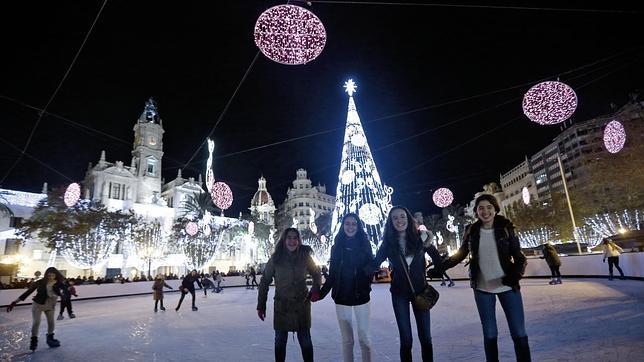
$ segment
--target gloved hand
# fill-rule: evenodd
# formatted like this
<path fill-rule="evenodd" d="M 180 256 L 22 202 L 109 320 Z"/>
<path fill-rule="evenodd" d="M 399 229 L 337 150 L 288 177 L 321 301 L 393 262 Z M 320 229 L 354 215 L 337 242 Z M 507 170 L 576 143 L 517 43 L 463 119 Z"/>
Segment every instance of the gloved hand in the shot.
<path fill-rule="evenodd" d="M 263 321 L 264 321 L 266 314 L 265 310 L 259 310 L 258 308 L 257 313 L 258 317 Z"/>
<path fill-rule="evenodd" d="M 311 302 L 316 302 L 321 299 L 319 290 L 315 289 L 314 289 L 309 292 Z"/>
<path fill-rule="evenodd" d="M 6 308 L 7 313 L 12 311 L 12 310 L 17 304 L 16 300 L 15 302 L 14 300 L 7 308 L 7 310 Z"/>

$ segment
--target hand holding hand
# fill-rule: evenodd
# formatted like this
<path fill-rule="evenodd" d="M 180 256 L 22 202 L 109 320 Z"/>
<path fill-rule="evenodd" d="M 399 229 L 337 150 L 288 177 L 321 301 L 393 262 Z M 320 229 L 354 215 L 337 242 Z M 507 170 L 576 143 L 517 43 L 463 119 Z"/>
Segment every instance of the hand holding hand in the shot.
<path fill-rule="evenodd" d="M 7 313 L 11 312 L 13 308 L 18 304 L 16 303 L 18 302 L 14 301 L 7 307 L 7 310 L 6 308 Z"/>
<path fill-rule="evenodd" d="M 259 318 L 263 321 L 264 321 L 266 315 L 265 310 L 257 310 L 257 314 Z"/>

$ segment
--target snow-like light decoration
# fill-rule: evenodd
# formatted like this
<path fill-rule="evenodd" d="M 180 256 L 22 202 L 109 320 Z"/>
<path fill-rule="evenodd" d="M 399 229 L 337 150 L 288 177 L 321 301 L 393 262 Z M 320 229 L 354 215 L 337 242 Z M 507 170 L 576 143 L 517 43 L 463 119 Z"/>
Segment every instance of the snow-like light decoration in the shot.
<path fill-rule="evenodd" d="M 117 233 L 107 231 L 106 226 L 102 224 L 85 235 L 66 240 L 64 245 L 60 245 L 60 254 L 72 265 L 80 269 L 91 269 L 95 270 L 105 263 L 109 258 L 117 243 L 124 236 Z"/>
<path fill-rule="evenodd" d="M 71 207 L 75 205 L 78 201 L 80 197 L 81 191 L 80 185 L 77 183 L 71 183 L 67 188 L 64 194 L 64 202 L 66 206 Z"/>
<path fill-rule="evenodd" d="M 185 256 L 186 267 L 190 270 L 194 269 L 199 270 L 203 269 L 214 257 L 217 249 L 220 245 L 222 241 L 224 233 L 221 231 L 217 231 L 208 236 L 203 235 L 197 237 L 180 240 L 181 249 Z"/>
<path fill-rule="evenodd" d="M 365 231 L 372 245 L 374 251 L 382 239 L 384 225 L 388 214 L 391 208 L 391 196 L 394 190 L 382 182 L 368 144 L 353 97 L 358 87 L 351 78 L 344 83 L 345 90 L 349 96 L 345 129 L 338 181 L 336 189 L 336 202 L 332 214 L 330 235 L 337 235 L 342 226 L 341 221 L 348 212 L 356 212 L 365 224 Z"/>
<path fill-rule="evenodd" d="M 529 191 L 527 187 L 523 187 L 522 190 L 522 199 L 525 205 L 529 205 L 531 196 Z"/>
<path fill-rule="evenodd" d="M 226 183 L 222 182 L 217 182 L 213 184 L 211 196 L 215 206 L 223 210 L 228 209 L 232 204 L 233 200 L 233 196 L 232 192 L 230 188 Z"/>
<path fill-rule="evenodd" d="M 532 121 L 544 125 L 550 125 L 560 123 L 571 117 L 577 106 L 577 97 L 573 89 L 564 83 L 556 81 L 547 81 L 538 84 L 529 89 L 524 96 L 522 104 L 524 114 Z"/>
<path fill-rule="evenodd" d="M 248 226 L 247 230 L 249 235 L 253 235 L 254 233 L 254 227 L 255 225 L 253 221 L 251 221 L 248 224 Z"/>
<path fill-rule="evenodd" d="M 322 235 L 320 238 L 321 241 L 325 243 L 327 242 L 327 239 L 325 235 Z"/>
<path fill-rule="evenodd" d="M 608 152 L 613 153 L 617 153 L 622 150 L 626 140 L 626 135 L 624 127 L 620 122 L 613 120 L 607 124 L 604 130 L 603 140 L 606 148 Z"/>
<path fill-rule="evenodd" d="M 128 261 L 134 259 L 134 265 L 139 271 L 143 271 L 149 275 L 155 275 L 152 271 L 157 269 L 161 264 L 162 259 L 165 257 L 168 245 L 168 239 L 164 235 L 162 224 L 158 222 L 147 222 L 143 220 L 139 220 L 133 227 L 130 240 L 125 244 L 130 254 Z"/>
<path fill-rule="evenodd" d="M 439 207 L 444 208 L 450 205 L 453 201 L 453 195 L 451 191 L 449 189 L 445 188 L 439 188 L 433 193 L 432 198 L 434 203 Z"/>
<path fill-rule="evenodd" d="M 197 223 L 191 221 L 187 223 L 185 227 L 185 231 L 188 235 L 193 236 L 197 234 L 199 230 L 199 225 L 198 227 Z"/>
<path fill-rule="evenodd" d="M 47 200 L 47 194 L 39 193 L 33 193 L 4 189 L 0 188 L 0 199 L 7 205 L 11 205 L 32 207 L 36 207 L 41 200 Z"/>
<path fill-rule="evenodd" d="M 444 239 L 442 235 L 441 231 L 437 231 L 436 234 L 437 243 L 438 245 L 442 245 L 444 241 Z"/>
<path fill-rule="evenodd" d="M 636 210 L 625 210 L 620 213 L 617 212 L 598 214 L 588 218 L 584 218 L 585 225 L 592 229 L 596 239 L 592 243 L 596 245 L 604 238 L 612 236 L 620 233 L 620 229 L 629 230 L 642 230 L 642 226 L 644 226 L 644 210 L 634 209 Z"/>
<path fill-rule="evenodd" d="M 205 236 L 210 236 L 212 232 L 211 229 L 210 225 L 206 224 L 204 224 L 202 228 L 202 231 Z"/>
<path fill-rule="evenodd" d="M 209 154 L 206 165 L 206 186 L 208 191 L 211 193 L 214 182 L 214 174 L 212 168 L 213 155 L 214 147 L 214 143 L 211 139 L 207 139 L 208 148 Z"/>
<path fill-rule="evenodd" d="M 428 230 L 426 226 L 421 224 L 421 225 L 418 226 L 418 231 L 421 232 L 427 232 Z"/>
<path fill-rule="evenodd" d="M 308 63 L 320 55 L 326 43 L 326 31 L 321 21 L 311 12 L 299 6 L 289 5 L 279 5 L 268 9 L 259 16 L 255 25 L 254 34 L 255 43 L 264 55 L 275 62 L 287 65 L 299 65 Z"/>
<path fill-rule="evenodd" d="M 454 225 L 455 219 L 455 217 L 451 215 L 448 215 L 448 220 L 446 224 L 446 229 L 453 233 L 458 231 L 457 226 Z"/>
<path fill-rule="evenodd" d="M 522 248 L 531 248 L 538 247 L 543 244 L 548 242 L 553 243 L 558 243 L 560 242 L 558 233 L 554 230 L 548 227 L 542 227 L 537 229 L 526 231 L 518 232 L 517 237 L 519 238 L 520 244 Z"/>

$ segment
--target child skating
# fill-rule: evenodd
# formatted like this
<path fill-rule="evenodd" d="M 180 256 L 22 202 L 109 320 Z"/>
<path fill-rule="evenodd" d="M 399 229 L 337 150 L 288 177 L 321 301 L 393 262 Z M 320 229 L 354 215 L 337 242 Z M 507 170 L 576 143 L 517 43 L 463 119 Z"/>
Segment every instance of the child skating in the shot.
<path fill-rule="evenodd" d="M 160 301 L 160 308 L 163 312 L 166 310 L 163 304 L 163 295 L 164 297 L 163 288 L 165 287 L 170 289 L 174 289 L 166 283 L 162 275 L 158 274 L 155 279 L 152 289 L 153 289 L 153 298 L 155 302 L 154 307 L 154 312 L 156 313 L 158 309 L 157 308 Z"/>
<path fill-rule="evenodd" d="M 74 286 L 74 279 L 68 279 L 65 284 L 67 286 L 62 291 L 60 313 L 57 319 L 62 321 L 64 318 L 64 312 L 67 308 L 68 315 L 71 319 L 75 318 L 75 315 L 72 310 L 71 296 L 78 297 L 76 290 Z"/>

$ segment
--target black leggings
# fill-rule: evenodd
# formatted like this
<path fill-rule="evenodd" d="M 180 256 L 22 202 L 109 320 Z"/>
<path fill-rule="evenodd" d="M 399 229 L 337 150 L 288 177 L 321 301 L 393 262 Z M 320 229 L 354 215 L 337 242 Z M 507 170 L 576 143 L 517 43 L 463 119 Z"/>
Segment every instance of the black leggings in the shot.
<path fill-rule="evenodd" d="M 186 290 L 187 289 L 190 294 L 191 294 L 192 298 L 192 307 L 195 307 L 195 291 L 194 289 L 190 289 L 186 288 L 183 290 Z M 187 292 L 182 291 L 181 294 L 181 296 L 178 304 L 177 309 L 179 309 L 187 293 Z"/>
<path fill-rule="evenodd" d="M 560 279 L 561 275 L 559 270 L 560 266 L 550 265 L 549 265 L 550 271 L 551 269 L 552 278 L 559 277 Z"/>
<path fill-rule="evenodd" d="M 613 273 L 613 265 L 616 267 L 622 277 L 625 275 L 619 265 L 619 257 L 617 256 L 614 257 L 608 257 L 609 272 L 612 277 Z"/>
<path fill-rule="evenodd" d="M 159 303 L 160 301 L 161 307 L 162 308 L 164 308 L 163 302 L 162 298 L 161 300 L 155 300 L 155 308 L 156 310 Z"/>
<path fill-rule="evenodd" d="M 69 298 L 61 298 L 61 304 L 60 311 L 60 315 L 63 315 L 64 312 L 66 308 L 69 315 L 73 314 L 72 308 L 71 297 Z"/>

